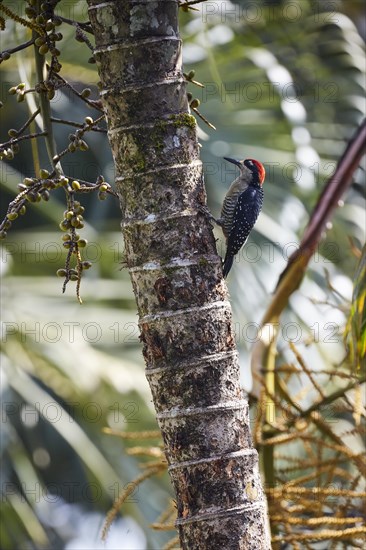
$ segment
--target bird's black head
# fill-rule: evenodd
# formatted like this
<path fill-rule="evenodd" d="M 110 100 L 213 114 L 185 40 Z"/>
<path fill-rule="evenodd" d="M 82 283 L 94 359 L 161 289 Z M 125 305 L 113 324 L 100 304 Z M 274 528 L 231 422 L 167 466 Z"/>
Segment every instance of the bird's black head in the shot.
<path fill-rule="evenodd" d="M 259 161 L 252 159 L 248 159 L 244 160 L 244 165 L 252 172 L 253 176 L 253 183 L 259 184 L 261 186 L 263 185 L 265 177 L 265 171 L 264 167 Z"/>
<path fill-rule="evenodd" d="M 252 183 L 258 185 L 262 186 L 264 182 L 265 176 L 265 170 L 263 165 L 258 161 L 254 159 L 247 159 L 240 161 L 232 158 L 224 157 L 224 159 L 239 167 L 242 172 L 245 166 L 252 174 Z"/>

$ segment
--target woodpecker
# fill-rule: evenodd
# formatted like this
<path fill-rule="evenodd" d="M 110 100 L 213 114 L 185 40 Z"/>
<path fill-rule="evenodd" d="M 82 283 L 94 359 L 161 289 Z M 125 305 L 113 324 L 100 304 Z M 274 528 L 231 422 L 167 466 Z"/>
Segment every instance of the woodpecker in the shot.
<path fill-rule="evenodd" d="M 245 243 L 250 233 L 254 226 L 262 208 L 263 200 L 263 191 L 262 187 L 265 179 L 265 170 L 263 166 L 259 161 L 252 159 L 248 159 L 240 161 L 230 158 L 224 157 L 225 160 L 239 167 L 240 173 L 239 177 L 232 183 L 225 197 L 219 222 L 227 241 L 227 248 L 225 258 L 223 262 L 223 276 L 226 278 L 233 264 L 234 257 Z"/>

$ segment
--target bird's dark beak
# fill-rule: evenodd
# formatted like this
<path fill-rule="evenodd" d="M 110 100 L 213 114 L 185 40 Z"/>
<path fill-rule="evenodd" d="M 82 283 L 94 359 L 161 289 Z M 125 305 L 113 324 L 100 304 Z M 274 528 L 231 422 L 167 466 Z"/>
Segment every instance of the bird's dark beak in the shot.
<path fill-rule="evenodd" d="M 234 164 L 240 168 L 242 167 L 241 163 L 238 160 L 226 157 L 223 157 L 225 160 L 233 164 Z"/>

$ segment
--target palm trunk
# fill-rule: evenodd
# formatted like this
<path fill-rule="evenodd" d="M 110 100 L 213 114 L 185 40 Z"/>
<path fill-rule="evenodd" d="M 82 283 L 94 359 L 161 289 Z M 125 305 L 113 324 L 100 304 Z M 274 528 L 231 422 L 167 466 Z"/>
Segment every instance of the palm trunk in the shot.
<path fill-rule="evenodd" d="M 88 0 L 90 17 L 96 40 L 96 55 L 102 86 L 102 96 L 108 123 L 108 133 L 115 163 L 117 188 L 121 201 L 126 258 L 136 299 L 147 374 L 164 442 L 170 475 L 177 498 L 178 526 L 182 549 L 270 549 L 264 499 L 259 476 L 257 454 L 252 446 L 249 428 L 248 404 L 243 398 L 239 383 L 239 366 L 232 329 L 231 310 L 211 227 L 198 208 L 206 200 L 194 118 L 189 114 L 181 63 L 181 47 L 177 20 L 178 4 L 176 0 L 133 0 L 101 2 Z"/>

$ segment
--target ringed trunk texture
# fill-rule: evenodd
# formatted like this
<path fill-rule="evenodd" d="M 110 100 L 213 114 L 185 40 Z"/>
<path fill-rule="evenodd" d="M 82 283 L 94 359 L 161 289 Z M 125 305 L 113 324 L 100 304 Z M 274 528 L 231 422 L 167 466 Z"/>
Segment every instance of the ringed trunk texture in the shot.
<path fill-rule="evenodd" d="M 107 118 L 109 138 L 115 162 L 116 180 L 123 216 L 122 225 L 127 261 L 137 305 L 147 375 L 164 442 L 171 480 L 176 494 L 178 518 L 177 523 L 182 548 L 194 550 L 270 549 L 265 503 L 259 474 L 257 452 L 253 449 L 249 429 L 248 403 L 243 398 L 239 382 L 239 365 L 232 328 L 232 314 L 211 227 L 199 210 L 206 200 L 194 118 L 189 113 L 181 60 L 181 42 L 178 32 L 178 4 L 176 0 L 132 0 L 100 2 L 88 0 L 90 17 L 96 40 L 95 55 L 102 85 L 101 95 Z"/>

